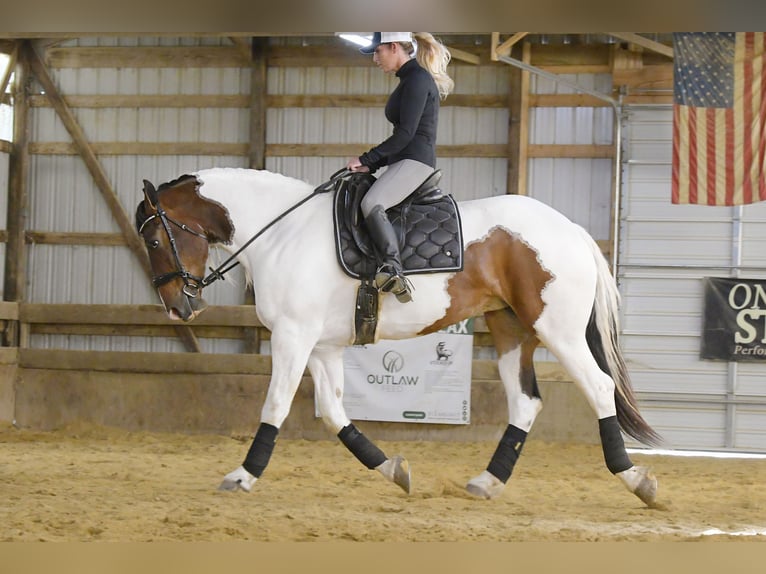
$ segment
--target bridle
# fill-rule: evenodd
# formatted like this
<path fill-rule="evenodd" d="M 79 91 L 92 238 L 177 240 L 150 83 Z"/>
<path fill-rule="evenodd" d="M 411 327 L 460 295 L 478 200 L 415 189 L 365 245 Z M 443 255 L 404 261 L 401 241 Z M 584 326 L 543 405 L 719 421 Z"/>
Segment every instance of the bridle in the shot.
<path fill-rule="evenodd" d="M 198 296 L 200 290 L 205 284 L 205 279 L 201 277 L 189 273 L 184 266 L 177 249 L 176 242 L 172 231 L 171 224 L 183 230 L 203 239 L 209 243 L 207 236 L 192 229 L 168 216 L 164 209 L 159 204 L 157 200 L 157 212 L 149 217 L 143 222 L 137 232 L 141 234 L 145 226 L 154 219 L 159 218 L 168 238 L 170 245 L 172 254 L 176 262 L 177 270 L 152 277 L 152 283 L 156 289 L 178 277 L 182 277 L 184 284 L 182 291 L 187 297 L 194 298 Z"/>
<path fill-rule="evenodd" d="M 207 236 L 192 229 L 186 225 L 171 218 L 159 204 L 159 197 L 156 202 L 156 213 L 149 216 L 141 225 L 138 230 L 139 235 L 151 220 L 159 218 L 169 240 L 171 251 L 176 263 L 177 270 L 152 277 L 152 283 L 156 289 L 178 277 L 182 278 L 184 282 L 183 293 L 190 298 L 196 298 L 201 289 L 209 285 L 219 279 L 223 280 L 226 273 L 238 265 L 240 261 L 234 261 L 248 246 L 275 224 L 296 209 L 317 195 L 332 191 L 340 181 L 349 177 L 353 172 L 347 169 L 343 168 L 332 175 L 328 181 L 315 188 L 313 192 L 291 207 L 271 221 L 215 269 L 210 267 L 210 274 L 203 278 L 189 273 L 184 266 L 177 249 L 175 239 L 172 232 L 171 224 L 185 231 L 203 239 L 209 244 L 210 241 Z"/>

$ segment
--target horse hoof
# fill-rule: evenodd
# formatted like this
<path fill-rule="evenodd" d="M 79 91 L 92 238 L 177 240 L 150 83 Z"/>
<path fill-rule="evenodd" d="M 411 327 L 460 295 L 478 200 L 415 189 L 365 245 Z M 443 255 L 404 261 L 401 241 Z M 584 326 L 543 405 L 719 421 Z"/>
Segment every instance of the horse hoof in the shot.
<path fill-rule="evenodd" d="M 219 491 L 228 491 L 232 492 L 241 490 L 245 492 L 250 492 L 257 479 L 242 467 L 240 467 L 225 476 L 218 488 Z"/>
<path fill-rule="evenodd" d="M 408 461 L 400 454 L 388 459 L 375 468 L 386 478 L 402 488 L 407 494 L 411 494 L 411 473 Z"/>
<path fill-rule="evenodd" d="M 393 482 L 404 490 L 407 494 L 411 494 L 411 472 L 408 461 L 401 456 L 397 455 L 392 458 L 394 466 Z"/>
<path fill-rule="evenodd" d="M 657 494 L 658 483 L 656 477 L 645 467 L 638 467 L 641 478 L 634 492 L 634 494 L 648 506 L 651 508 L 655 507 Z"/>
<path fill-rule="evenodd" d="M 504 490 L 505 484 L 489 472 L 485 470 L 478 476 L 470 480 L 466 486 L 467 492 L 474 496 L 485 499 L 491 499 L 499 497 Z"/>
<path fill-rule="evenodd" d="M 647 467 L 639 466 L 634 466 L 627 470 L 616 474 L 623 482 L 629 491 L 633 493 L 647 505 L 651 508 L 658 508 L 656 500 L 658 484 L 656 478 Z"/>

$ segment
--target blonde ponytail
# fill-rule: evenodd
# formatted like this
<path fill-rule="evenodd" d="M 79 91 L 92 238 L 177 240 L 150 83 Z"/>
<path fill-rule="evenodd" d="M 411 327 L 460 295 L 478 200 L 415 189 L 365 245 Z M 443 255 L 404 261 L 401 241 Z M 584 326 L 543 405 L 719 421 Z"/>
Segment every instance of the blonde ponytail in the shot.
<path fill-rule="evenodd" d="M 416 58 L 419 64 L 431 74 L 437 86 L 440 95 L 440 99 L 444 100 L 453 90 L 454 86 L 454 82 L 447 73 L 447 67 L 451 59 L 451 55 L 448 49 L 431 34 L 427 32 L 415 32 L 412 36 L 417 43 Z"/>

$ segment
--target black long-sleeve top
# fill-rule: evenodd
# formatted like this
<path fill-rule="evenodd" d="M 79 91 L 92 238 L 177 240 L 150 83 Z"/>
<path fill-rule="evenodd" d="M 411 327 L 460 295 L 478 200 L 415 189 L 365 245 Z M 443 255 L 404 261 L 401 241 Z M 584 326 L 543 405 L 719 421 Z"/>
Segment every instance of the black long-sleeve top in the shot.
<path fill-rule="evenodd" d="M 413 159 L 434 167 L 436 163 L 436 136 L 439 107 L 439 93 L 432 76 L 413 58 L 404 63 L 395 74 L 401 81 L 391 94 L 385 108 L 385 116 L 393 125 L 393 134 L 383 142 L 360 156 L 360 162 L 373 172 L 382 167 L 403 159 Z"/>

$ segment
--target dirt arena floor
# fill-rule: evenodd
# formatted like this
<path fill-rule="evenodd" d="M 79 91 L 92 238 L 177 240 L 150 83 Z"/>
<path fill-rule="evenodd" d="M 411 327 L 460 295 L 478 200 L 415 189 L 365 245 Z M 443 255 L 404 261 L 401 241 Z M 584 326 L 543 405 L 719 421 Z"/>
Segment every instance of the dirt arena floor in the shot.
<path fill-rule="evenodd" d="M 388 454 L 402 453 L 411 463 L 414 492 L 409 496 L 377 474 L 362 467 L 337 441 L 280 440 L 268 469 L 251 494 L 217 492 L 221 477 L 240 463 L 250 443 L 245 437 L 201 436 L 136 432 L 79 425 L 53 432 L 36 432 L 0 426 L 0 541 L 353 541 L 398 542 L 454 541 L 640 541 L 734 540 L 766 541 L 766 461 L 676 457 L 633 454 L 634 463 L 649 465 L 658 477 L 661 509 L 648 509 L 606 471 L 599 446 L 528 442 L 506 490 L 498 501 L 474 499 L 464 491 L 465 482 L 484 468 L 496 445 L 488 443 L 378 442 Z M 746 536 L 732 536 L 733 532 L 756 532 Z"/>

